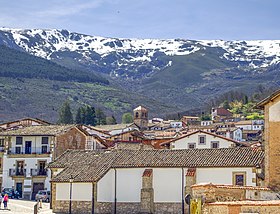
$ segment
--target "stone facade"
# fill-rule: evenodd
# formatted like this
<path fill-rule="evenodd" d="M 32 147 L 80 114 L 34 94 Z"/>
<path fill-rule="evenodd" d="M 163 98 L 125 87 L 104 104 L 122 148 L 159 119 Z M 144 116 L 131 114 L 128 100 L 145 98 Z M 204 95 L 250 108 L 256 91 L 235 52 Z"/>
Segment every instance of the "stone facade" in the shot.
<path fill-rule="evenodd" d="M 56 137 L 56 143 L 54 146 L 54 158 L 58 157 L 60 155 L 68 149 L 84 149 L 86 148 L 86 144 L 87 138 L 85 134 L 81 132 L 78 128 L 74 127 L 73 128 L 63 134 L 60 135 Z"/>
<path fill-rule="evenodd" d="M 276 193 L 267 188 L 255 187 L 243 187 L 240 186 L 222 185 L 206 184 L 204 185 L 193 185 L 192 188 L 192 194 L 193 198 L 203 198 L 204 202 L 208 203 L 217 202 L 233 201 L 252 200 L 274 200 L 278 199 Z"/>
<path fill-rule="evenodd" d="M 280 106 L 280 97 L 279 94 L 276 98 L 269 102 L 264 105 L 265 123 L 264 137 L 265 155 L 265 185 L 274 188 L 278 190 L 280 189 L 280 164 L 279 166 L 280 158 L 280 148 L 279 144 L 280 138 L 280 120 L 279 116 Z"/>
<path fill-rule="evenodd" d="M 155 214 L 181 214 L 182 212 L 182 203 L 156 203 L 154 204 L 155 208 Z M 186 209 L 186 206 L 185 207 Z"/>
<path fill-rule="evenodd" d="M 235 214 L 246 213 L 271 214 L 278 214 L 280 209 L 280 205 L 278 201 L 278 204 L 277 204 L 273 202 L 271 203 L 261 202 L 263 203 L 251 202 L 246 202 L 242 203 L 237 203 L 235 204 L 231 203 L 225 204 L 227 203 L 221 204 L 214 203 L 210 204 L 205 204 L 203 207 L 202 213 L 205 214 L 214 214 L 212 213 L 219 214 Z"/>
<path fill-rule="evenodd" d="M 143 174 L 142 179 L 141 199 L 141 213 L 154 213 L 154 198 L 153 179 L 153 173 L 152 169 L 146 169 Z"/>

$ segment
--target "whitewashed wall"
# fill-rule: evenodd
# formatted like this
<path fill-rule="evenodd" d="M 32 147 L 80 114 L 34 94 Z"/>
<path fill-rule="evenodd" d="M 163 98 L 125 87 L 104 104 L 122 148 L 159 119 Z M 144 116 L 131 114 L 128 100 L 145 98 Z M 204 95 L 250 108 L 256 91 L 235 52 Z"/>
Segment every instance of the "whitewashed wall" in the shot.
<path fill-rule="evenodd" d="M 206 148 L 211 148 L 211 142 L 219 142 L 219 148 L 230 148 L 232 144 L 235 145 L 233 142 L 222 138 L 213 136 L 208 134 L 202 133 L 196 133 L 194 134 L 181 139 L 172 142 L 172 145 L 174 145 L 173 149 L 187 149 L 189 143 L 195 143 L 195 148 L 201 149 Z M 201 135 L 205 135 L 206 137 L 206 144 L 199 144 L 199 136 Z"/>
<path fill-rule="evenodd" d="M 24 181 L 24 185 L 31 185 L 31 176 L 30 174 L 32 169 L 38 168 L 38 161 L 46 161 L 48 164 L 51 160 L 51 157 L 47 157 L 41 158 L 37 157 L 31 158 L 25 158 L 20 156 L 17 158 L 10 158 L 5 154 L 3 157 L 3 178 L 2 187 L 11 187 L 9 188 L 15 187 L 15 183 L 9 175 L 9 169 L 16 169 L 16 161 L 24 161 L 24 169 L 26 169 L 26 177 Z M 48 176 L 45 181 L 45 188 L 47 188 L 47 190 L 50 190 L 50 179 L 51 173 L 49 169 L 48 170 Z M 31 188 L 27 189 L 26 188 L 22 190 L 25 191 L 31 191 Z"/>
<path fill-rule="evenodd" d="M 155 202 L 181 202 L 182 198 L 182 168 L 153 168 L 153 178 L 154 198 Z M 117 202 L 140 202 L 142 183 L 142 175 L 145 169 L 145 168 L 130 168 L 125 169 L 117 169 Z M 251 186 L 256 186 L 251 179 L 256 178 L 256 174 L 252 172 L 252 168 L 248 167 L 236 167 L 234 168 L 197 168 L 196 174 L 197 184 L 200 183 L 227 184 L 232 185 L 234 172 L 246 172 L 246 185 Z M 97 186 L 97 202 L 114 202 L 115 180 L 115 171 L 112 169 L 107 172 L 105 176 L 98 181 Z M 82 201 L 91 200 L 92 187 L 92 183 L 79 184 L 73 183 L 73 200 L 80 200 Z M 62 184 L 58 182 L 57 187 L 57 200 L 69 200 L 69 183 Z M 184 178 L 184 186 L 185 184 L 185 180 L 186 168 L 183 172 Z"/>
<path fill-rule="evenodd" d="M 110 169 L 105 175 L 103 178 L 101 178 L 97 184 L 97 201 L 104 202 L 110 202 L 114 201 L 114 170 L 112 169 Z"/>
<path fill-rule="evenodd" d="M 92 183 L 72 183 L 72 200 L 77 201 L 92 201 Z M 70 200 L 70 183 L 57 183 L 56 186 L 56 200 Z"/>
<path fill-rule="evenodd" d="M 134 168 L 130 169 L 117 169 L 117 198 L 118 202 L 140 202 L 141 191 L 142 185 L 142 175 L 145 169 L 143 168 Z M 97 187 L 97 193 L 98 191 L 97 201 L 110 202 L 114 201 L 115 181 L 115 173 L 113 169 L 112 169 L 98 182 Z"/>
<path fill-rule="evenodd" d="M 233 179 L 233 173 L 236 172 L 246 172 L 246 186 L 257 186 L 255 185 L 257 184 L 252 182 L 252 178 L 256 178 L 256 174 L 252 172 L 252 168 L 246 167 L 227 168 L 223 167 L 225 168 L 197 168 L 196 173 L 196 182 L 197 184 L 202 183 L 210 183 L 210 182 L 214 184 L 225 184 L 232 185 Z"/>
<path fill-rule="evenodd" d="M 157 202 L 180 202 L 182 199 L 181 195 L 182 193 L 182 170 L 179 168 L 154 168 L 153 171 L 153 177 L 154 197 L 154 201 Z"/>
<path fill-rule="evenodd" d="M 269 121 L 274 122 L 279 122 L 280 120 L 280 102 L 278 102 L 269 107 Z"/>

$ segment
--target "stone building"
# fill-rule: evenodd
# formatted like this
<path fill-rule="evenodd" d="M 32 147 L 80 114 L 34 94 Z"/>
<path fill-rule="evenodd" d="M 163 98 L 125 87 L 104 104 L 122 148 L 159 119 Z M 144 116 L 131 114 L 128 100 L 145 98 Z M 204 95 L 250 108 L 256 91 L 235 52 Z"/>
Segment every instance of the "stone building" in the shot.
<path fill-rule="evenodd" d="M 141 106 L 139 106 L 133 110 L 134 120 L 134 124 L 136 124 L 140 129 L 141 130 L 146 130 L 148 127 L 148 111 L 145 107 Z"/>
<path fill-rule="evenodd" d="M 119 213 L 182 213 L 182 209 L 187 210 L 187 207 L 184 201 L 184 196 L 190 192 L 190 188 L 193 184 L 200 183 L 220 183 L 232 185 L 244 185 L 257 186 L 256 168 L 263 160 L 265 154 L 261 151 L 248 148 L 227 148 L 225 149 L 199 149 L 177 150 L 145 150 L 141 149 L 137 150 L 114 150 L 102 152 L 92 151 L 68 151 L 63 154 L 56 160 L 48 165 L 52 172 L 52 208 L 54 212 L 65 213 L 69 213 L 70 199 L 71 195 L 71 205 L 72 213 L 93 213 L 110 213 L 114 212 Z M 70 187 L 72 190 L 70 196 Z"/>
<path fill-rule="evenodd" d="M 280 160 L 280 144 L 279 146 L 280 138 L 280 89 L 270 96 L 258 103 L 259 107 L 264 109 L 265 120 L 264 133 L 264 138 L 265 160 L 265 185 L 280 191 L 280 164 L 279 166 Z"/>

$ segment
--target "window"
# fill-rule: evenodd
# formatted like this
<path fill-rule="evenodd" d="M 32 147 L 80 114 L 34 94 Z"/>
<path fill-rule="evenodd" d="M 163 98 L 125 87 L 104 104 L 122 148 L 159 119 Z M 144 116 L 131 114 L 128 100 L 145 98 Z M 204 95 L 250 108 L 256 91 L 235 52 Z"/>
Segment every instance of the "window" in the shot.
<path fill-rule="evenodd" d="M 46 146 L 42 146 L 42 151 L 41 149 L 42 153 L 43 154 L 49 153 L 48 152 L 48 147 Z"/>
<path fill-rule="evenodd" d="M 137 118 L 139 117 L 139 113 L 137 111 L 135 114 L 136 119 Z"/>
<path fill-rule="evenodd" d="M 16 137 L 16 145 L 22 145 L 23 139 L 22 137 Z"/>
<path fill-rule="evenodd" d="M 233 175 L 233 184 L 239 186 L 245 186 L 246 184 L 246 172 L 234 172 Z"/>
<path fill-rule="evenodd" d="M 195 149 L 195 143 L 188 143 L 188 149 Z"/>
<path fill-rule="evenodd" d="M 17 154 L 21 154 L 21 147 L 15 147 L 15 153 Z"/>
<path fill-rule="evenodd" d="M 219 142 L 217 141 L 211 141 L 211 148 L 219 148 Z"/>
<path fill-rule="evenodd" d="M 199 137 L 199 144 L 206 144 L 206 136 L 205 135 L 201 135 L 197 137 Z"/>
<path fill-rule="evenodd" d="M 48 137 L 42 137 L 42 144 L 48 144 Z"/>
<path fill-rule="evenodd" d="M 4 139 L 0 139 L 0 147 L 4 147 Z"/>

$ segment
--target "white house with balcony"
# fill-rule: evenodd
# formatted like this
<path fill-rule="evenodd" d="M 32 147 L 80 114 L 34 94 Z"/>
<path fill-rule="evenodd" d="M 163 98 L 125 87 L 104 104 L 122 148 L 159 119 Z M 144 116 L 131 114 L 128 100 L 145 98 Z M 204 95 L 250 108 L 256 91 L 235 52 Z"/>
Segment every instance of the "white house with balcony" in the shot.
<path fill-rule="evenodd" d="M 23 198 L 30 199 L 34 199 L 36 193 L 40 190 L 50 190 L 50 171 L 46 167 L 49 162 L 62 152 L 68 149 L 80 149 L 84 150 L 88 149 L 88 145 L 93 143 L 90 140 L 101 139 L 90 134 L 79 126 L 73 125 L 48 125 L 46 126 L 35 126 L 14 130 L 5 131 L 0 133 L 0 139 L 2 139 L 4 147 L 1 160 L 2 162 L 2 188 L 12 188 L 18 191 Z M 98 144 L 98 148 L 102 148 L 105 145 Z M 96 146 L 93 148 L 89 148 L 92 149 L 97 148 Z"/>

